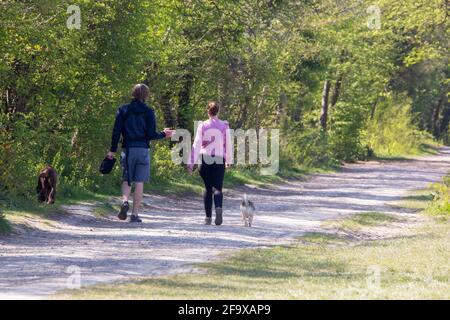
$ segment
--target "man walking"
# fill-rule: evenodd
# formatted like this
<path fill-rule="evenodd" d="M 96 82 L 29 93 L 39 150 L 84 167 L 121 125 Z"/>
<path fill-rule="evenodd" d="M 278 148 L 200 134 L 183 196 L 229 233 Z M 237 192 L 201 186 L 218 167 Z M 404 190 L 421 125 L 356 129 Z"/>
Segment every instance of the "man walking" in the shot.
<path fill-rule="evenodd" d="M 123 172 L 122 179 L 122 203 L 118 218 L 126 221 L 129 208 L 128 202 L 133 182 L 135 188 L 134 193 L 132 214 L 130 218 L 130 222 L 142 222 L 138 215 L 140 206 L 143 198 L 143 191 L 144 183 L 149 181 L 150 177 L 150 165 L 149 144 L 150 140 L 169 138 L 173 135 L 173 130 L 166 128 L 161 132 L 156 131 L 156 122 L 154 110 L 147 106 L 145 102 L 149 96 L 149 88 L 144 84 L 136 84 L 132 91 L 132 101 L 128 104 L 123 106 L 118 109 L 113 130 L 111 148 L 106 157 L 113 158 L 116 151 L 121 135 L 122 137 L 122 143 L 121 164 Z"/>

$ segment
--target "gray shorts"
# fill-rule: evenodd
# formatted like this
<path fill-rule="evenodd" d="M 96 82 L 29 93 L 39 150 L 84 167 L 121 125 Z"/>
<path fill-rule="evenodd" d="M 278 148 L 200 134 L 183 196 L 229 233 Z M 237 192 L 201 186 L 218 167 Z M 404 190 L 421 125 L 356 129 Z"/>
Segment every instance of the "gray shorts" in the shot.
<path fill-rule="evenodd" d="M 130 182 L 148 182 L 150 178 L 150 157 L 148 148 L 129 148 L 128 161 L 127 163 L 125 154 L 126 150 L 123 150 L 120 161 L 123 173 L 122 178 L 123 181 L 127 181 L 128 177 L 128 169 L 129 171 Z M 127 164 L 129 165 L 127 169 Z"/>

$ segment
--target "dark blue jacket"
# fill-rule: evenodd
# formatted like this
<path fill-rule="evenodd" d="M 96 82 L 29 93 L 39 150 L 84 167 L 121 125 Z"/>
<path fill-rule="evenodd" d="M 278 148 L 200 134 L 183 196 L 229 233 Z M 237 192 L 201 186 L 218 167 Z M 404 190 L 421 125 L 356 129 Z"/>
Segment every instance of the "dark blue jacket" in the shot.
<path fill-rule="evenodd" d="M 117 147 L 121 136 L 123 137 L 122 144 L 122 148 L 133 147 L 149 148 L 149 140 L 161 139 L 165 137 L 165 132 L 156 132 L 156 121 L 154 111 L 144 103 L 137 100 L 132 100 L 132 102 L 119 108 L 117 112 L 112 137 L 111 147 L 110 151 L 115 152 L 117 151 Z"/>

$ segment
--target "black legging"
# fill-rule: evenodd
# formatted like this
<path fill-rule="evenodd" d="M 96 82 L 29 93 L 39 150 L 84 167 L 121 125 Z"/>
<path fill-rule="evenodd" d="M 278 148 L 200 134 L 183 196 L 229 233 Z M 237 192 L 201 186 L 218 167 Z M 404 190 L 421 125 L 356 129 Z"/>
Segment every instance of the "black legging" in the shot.
<path fill-rule="evenodd" d="M 221 159 L 220 164 L 218 160 L 211 164 L 213 158 L 209 158 L 207 162 L 205 162 L 205 158 L 203 158 L 200 167 L 199 171 L 205 185 L 205 189 L 203 197 L 204 201 L 205 212 L 207 217 L 212 217 L 212 211 L 213 197 L 214 199 L 215 208 L 222 207 L 223 199 L 222 188 L 225 170 L 225 164 L 223 159 Z"/>

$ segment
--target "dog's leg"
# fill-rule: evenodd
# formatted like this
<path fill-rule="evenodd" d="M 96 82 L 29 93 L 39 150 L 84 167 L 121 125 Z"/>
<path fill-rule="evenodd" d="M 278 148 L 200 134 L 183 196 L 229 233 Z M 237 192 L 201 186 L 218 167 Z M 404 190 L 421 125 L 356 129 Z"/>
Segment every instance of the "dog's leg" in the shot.
<path fill-rule="evenodd" d="M 44 181 L 42 177 L 40 175 L 38 179 L 38 183 L 36 189 L 36 190 L 38 194 L 38 200 L 39 202 L 43 202 L 47 199 L 45 199 L 44 185 Z"/>
<path fill-rule="evenodd" d="M 253 216 L 254 215 L 250 215 L 249 218 L 249 227 L 251 227 L 252 226 Z"/>
<path fill-rule="evenodd" d="M 57 182 L 57 174 L 55 170 L 53 168 L 50 173 L 48 181 L 50 186 L 49 201 L 50 204 L 53 204 L 55 201 L 56 190 Z"/>
<path fill-rule="evenodd" d="M 51 189 L 48 195 L 48 199 L 47 204 L 53 204 L 54 202 L 55 188 L 51 188 Z"/>
<path fill-rule="evenodd" d="M 40 183 L 41 185 L 40 190 L 45 190 L 45 177 L 40 177 Z"/>
<path fill-rule="evenodd" d="M 46 182 L 47 182 L 47 177 L 41 177 L 42 188 L 42 192 L 43 192 L 45 198 L 44 202 L 48 203 L 49 199 L 49 188 Z"/>
<path fill-rule="evenodd" d="M 244 219 L 244 226 L 247 227 L 248 227 L 248 223 L 247 219 Z"/>

